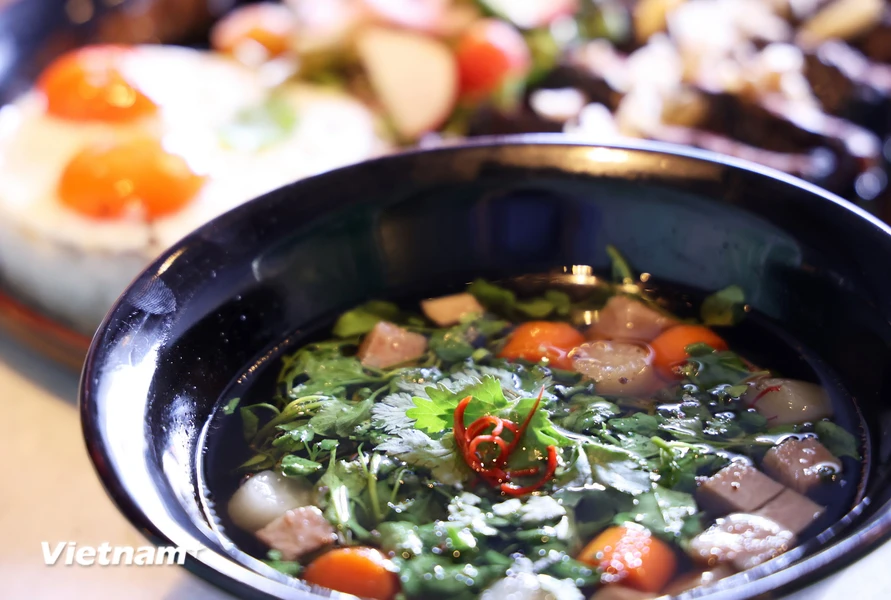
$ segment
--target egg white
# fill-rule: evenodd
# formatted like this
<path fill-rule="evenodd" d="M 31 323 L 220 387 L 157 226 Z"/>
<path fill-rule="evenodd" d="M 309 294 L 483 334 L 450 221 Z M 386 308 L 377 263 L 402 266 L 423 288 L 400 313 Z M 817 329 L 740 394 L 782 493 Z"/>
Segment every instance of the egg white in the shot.
<path fill-rule="evenodd" d="M 197 136 L 191 137 L 191 146 L 182 148 L 182 153 L 190 163 L 201 164 L 208 174 L 208 181 L 193 201 L 177 214 L 156 220 L 153 224 L 153 231 L 160 244 L 168 246 L 208 220 L 245 202 L 294 181 L 366 159 L 382 152 L 387 147 L 377 132 L 378 124 L 374 115 L 359 102 L 340 92 L 308 85 L 295 83 L 285 85 L 276 90 L 277 97 L 291 106 L 296 114 L 296 125 L 284 139 L 257 151 L 243 151 L 226 147 L 217 131 L 207 130 L 200 144 Z"/>

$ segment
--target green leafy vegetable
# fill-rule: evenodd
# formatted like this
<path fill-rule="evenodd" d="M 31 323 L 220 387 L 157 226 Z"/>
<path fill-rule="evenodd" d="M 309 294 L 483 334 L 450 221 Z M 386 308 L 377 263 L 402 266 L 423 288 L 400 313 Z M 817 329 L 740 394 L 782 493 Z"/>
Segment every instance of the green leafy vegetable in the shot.
<path fill-rule="evenodd" d="M 331 399 L 324 402 L 318 412 L 309 420 L 309 426 L 316 432 L 322 435 L 348 437 L 352 435 L 370 419 L 373 402 L 369 399 L 356 403 L 350 403 L 335 399 Z"/>
<path fill-rule="evenodd" d="M 455 408 L 464 397 L 472 395 L 473 399 L 466 411 L 466 421 L 470 422 L 484 415 L 496 413 L 508 404 L 498 380 L 490 376 L 485 376 L 477 383 L 461 388 L 455 393 L 444 384 L 426 388 L 427 398 L 419 397 L 413 398 L 414 408 L 405 412 L 408 417 L 416 420 L 415 427 L 432 434 L 436 434 L 452 427 Z"/>
<path fill-rule="evenodd" d="M 655 484 L 652 491 L 635 497 L 637 502 L 633 513 L 623 513 L 616 516 L 615 523 L 621 524 L 627 521 L 637 522 L 643 525 L 655 533 L 671 539 L 686 533 L 686 537 L 691 537 L 701 530 L 698 520 L 694 520 L 698 510 L 695 500 L 691 494 L 670 490 Z M 687 520 L 692 520 L 690 525 Z"/>
<path fill-rule="evenodd" d="M 323 465 L 317 462 L 299 457 L 294 455 L 287 455 L 282 460 L 281 466 L 282 472 L 286 477 L 299 478 L 309 475 L 323 468 Z"/>
<path fill-rule="evenodd" d="M 230 415 L 234 414 L 235 410 L 236 410 L 240 402 L 241 398 L 233 398 L 224 407 L 223 411 L 225 415 Z"/>
<path fill-rule="evenodd" d="M 611 245 L 606 245 L 606 251 L 611 261 L 611 271 L 613 279 L 624 284 L 633 284 L 637 279 L 627 260 L 615 246 Z"/>
<path fill-rule="evenodd" d="M 257 413 L 261 411 L 270 411 L 277 415 L 278 409 L 270 404 L 263 403 L 244 407 L 239 410 L 243 426 L 243 434 L 246 441 L 252 440 L 258 431 L 260 419 Z"/>
<path fill-rule="evenodd" d="M 627 494 L 636 495 L 644 493 L 650 490 L 652 485 L 650 474 L 645 468 L 645 464 L 642 458 L 635 454 L 620 447 L 593 442 L 586 442 L 583 447 L 591 467 L 595 480 L 606 486 Z"/>
<path fill-rule="evenodd" d="M 630 417 L 610 419 L 608 423 L 609 427 L 614 430 L 625 433 L 634 433 L 649 437 L 657 434 L 659 430 L 660 420 L 655 416 L 644 413 L 636 413 Z"/>
<path fill-rule="evenodd" d="M 514 292 L 503 287 L 478 278 L 468 288 L 468 292 L 474 296 L 482 305 L 492 312 L 515 320 L 528 319 L 544 319 L 552 316 L 565 317 L 571 313 L 572 303 L 570 297 L 564 292 L 557 290 L 548 290 L 541 296 L 524 299 L 518 299 Z"/>
<path fill-rule="evenodd" d="M 334 335 L 341 338 L 347 338 L 365 334 L 371 331 L 379 321 L 396 321 L 400 314 L 399 307 L 390 302 L 372 300 L 360 306 L 341 315 L 335 324 L 333 330 Z"/>
<path fill-rule="evenodd" d="M 510 311 L 515 307 L 517 299 L 515 293 L 500 286 L 493 284 L 482 279 L 477 279 L 469 286 L 467 291 L 471 294 L 485 307 L 494 312 L 503 314 Z"/>
<path fill-rule="evenodd" d="M 378 451 L 387 453 L 403 461 L 412 466 L 426 469 L 430 471 L 434 479 L 450 485 L 455 485 L 468 480 L 472 474 L 464 461 L 458 454 L 454 445 L 454 438 L 450 433 L 439 440 L 433 439 L 422 431 L 414 429 L 407 429 L 377 446 Z"/>
<path fill-rule="evenodd" d="M 734 325 L 742 319 L 744 312 L 745 295 L 741 287 L 732 285 L 712 294 L 705 299 L 701 305 L 700 316 L 703 323 L 710 326 L 729 326 Z"/>
<path fill-rule="evenodd" d="M 717 351 L 705 344 L 700 343 L 687 346 L 686 351 L 692 356 L 681 368 L 682 374 L 691 382 L 703 390 L 707 390 L 723 385 L 735 386 L 753 375 L 744 361 L 736 354 L 730 351 Z"/>
<path fill-rule="evenodd" d="M 301 565 L 295 561 L 284 561 L 281 552 L 277 550 L 271 550 L 267 553 L 267 557 L 264 561 L 267 565 L 283 573 L 292 577 L 297 577 L 302 569 Z"/>
<path fill-rule="evenodd" d="M 820 441 L 831 453 L 837 457 L 842 457 L 847 456 L 859 460 L 860 458 L 859 449 L 860 445 L 857 439 L 849 432 L 836 424 L 829 421 L 819 421 L 814 425 L 814 429 Z"/>
<path fill-rule="evenodd" d="M 618 406 L 598 396 L 593 396 L 586 394 L 580 394 L 572 399 L 573 406 L 579 406 L 583 408 L 576 408 L 565 417 L 561 424 L 564 428 L 577 433 L 592 432 L 600 429 L 609 420 L 620 413 Z"/>

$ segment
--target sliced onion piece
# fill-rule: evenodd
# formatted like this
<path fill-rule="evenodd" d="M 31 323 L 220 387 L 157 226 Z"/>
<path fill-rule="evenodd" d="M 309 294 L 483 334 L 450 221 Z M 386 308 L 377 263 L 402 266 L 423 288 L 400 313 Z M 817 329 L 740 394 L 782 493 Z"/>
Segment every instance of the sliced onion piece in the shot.
<path fill-rule="evenodd" d="M 828 394 L 820 385 L 791 379 L 763 377 L 754 381 L 742 398 L 747 405 L 754 408 L 767 419 L 770 427 L 816 421 L 831 416 L 833 411 Z"/>
<path fill-rule="evenodd" d="M 636 300 L 623 295 L 617 295 L 610 298 L 604 307 L 599 313 L 596 321 L 589 330 L 589 337 L 601 339 L 634 340 L 645 342 L 651 341 L 667 328 L 677 324 L 677 320 L 670 316 L 661 313 Z"/>
<path fill-rule="evenodd" d="M 656 373 L 653 364 L 654 354 L 651 348 L 641 343 L 598 340 L 580 345 L 570 354 L 575 370 L 596 383 L 596 393 L 613 396 L 645 396 L 651 394 L 664 385 Z"/>
<path fill-rule="evenodd" d="M 309 482 L 286 478 L 270 469 L 256 474 L 246 481 L 233 495 L 228 505 L 228 513 L 235 525 L 252 533 L 262 528 L 291 509 L 312 505 L 314 501 L 314 491 Z"/>

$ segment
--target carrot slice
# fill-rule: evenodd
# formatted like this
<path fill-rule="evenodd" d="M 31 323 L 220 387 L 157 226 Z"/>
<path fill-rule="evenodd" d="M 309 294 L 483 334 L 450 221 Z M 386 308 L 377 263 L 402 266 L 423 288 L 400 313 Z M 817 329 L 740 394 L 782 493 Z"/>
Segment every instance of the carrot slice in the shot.
<path fill-rule="evenodd" d="M 397 577 L 387 559 L 378 550 L 366 547 L 332 549 L 316 559 L 305 568 L 303 578 L 306 582 L 337 591 L 375 600 L 391 600 L 397 593 L 399 589 Z"/>
<path fill-rule="evenodd" d="M 547 359 L 549 365 L 559 369 L 572 370 L 572 361 L 569 355 L 570 351 L 584 343 L 584 336 L 576 329 L 569 324 L 560 322 L 532 321 L 523 324 L 517 327 L 498 356 L 512 360 L 523 359 L 533 362 L 537 362 Z"/>
<path fill-rule="evenodd" d="M 678 375 L 674 371 L 675 367 L 685 362 L 690 357 L 685 348 L 693 344 L 702 343 L 720 351 L 729 349 L 727 343 L 710 329 L 706 327 L 697 325 L 677 325 L 667 330 L 654 339 L 650 344 L 655 354 L 654 363 L 660 374 L 670 379 L 677 379 Z"/>
<path fill-rule="evenodd" d="M 655 593 L 661 590 L 673 576 L 677 567 L 676 557 L 670 546 L 652 535 L 649 530 L 637 524 L 627 523 L 626 525 L 608 528 L 593 540 L 583 549 L 578 558 L 582 562 L 602 569 L 602 583 L 617 583 L 643 591 Z"/>

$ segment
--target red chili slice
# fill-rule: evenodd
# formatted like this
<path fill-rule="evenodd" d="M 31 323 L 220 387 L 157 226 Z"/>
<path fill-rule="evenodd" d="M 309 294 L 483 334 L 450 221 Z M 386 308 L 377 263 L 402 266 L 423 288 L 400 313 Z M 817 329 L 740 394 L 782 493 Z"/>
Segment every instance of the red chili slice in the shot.
<path fill-rule="evenodd" d="M 554 475 L 557 465 L 557 454 L 555 446 L 547 446 L 548 455 L 547 468 L 545 474 L 535 483 L 525 486 L 519 487 L 509 483 L 505 483 L 501 484 L 500 488 L 502 492 L 509 495 L 518 496 L 529 494 L 536 491 L 541 487 Z"/>
<path fill-rule="evenodd" d="M 537 490 L 553 476 L 557 466 L 557 455 L 555 446 L 547 446 L 548 458 L 546 472 L 536 483 L 525 486 L 516 486 L 509 483 L 513 478 L 538 475 L 542 470 L 538 467 L 507 471 L 503 469 L 527 429 L 540 405 L 544 390 L 543 386 L 535 402 L 521 426 L 517 427 L 512 421 L 491 415 L 484 415 L 465 427 L 464 418 L 467 407 L 472 400 L 471 396 L 465 397 L 457 406 L 454 415 L 454 433 L 457 445 L 466 463 L 488 483 L 494 487 L 499 487 L 504 493 L 517 496 L 527 494 Z M 492 444 L 500 450 L 489 468 L 483 464 L 479 448 L 481 444 Z M 513 434 L 510 443 L 500 436 L 505 429 Z M 491 427 L 491 431 L 483 433 Z"/>

